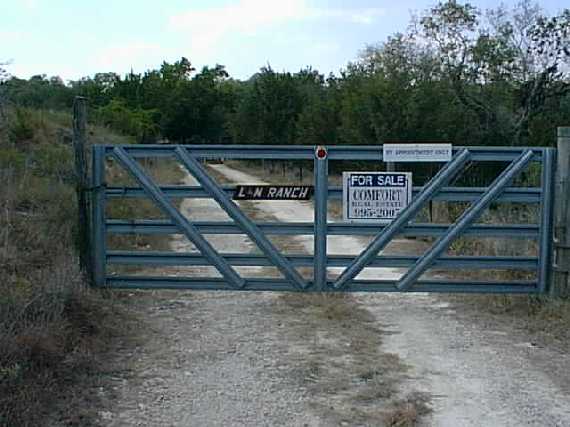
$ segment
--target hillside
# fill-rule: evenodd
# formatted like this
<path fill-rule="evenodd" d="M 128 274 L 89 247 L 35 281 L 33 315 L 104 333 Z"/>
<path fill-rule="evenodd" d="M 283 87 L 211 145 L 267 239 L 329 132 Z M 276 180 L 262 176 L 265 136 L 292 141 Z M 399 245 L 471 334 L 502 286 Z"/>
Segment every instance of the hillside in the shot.
<path fill-rule="evenodd" d="M 0 212 L 0 381 L 0 425 L 44 425 L 47 419 L 67 425 L 89 425 L 96 415 L 93 411 L 97 397 L 88 392 L 88 387 L 102 381 L 101 373 L 109 368 L 102 362 L 105 352 L 116 346 L 130 328 L 128 314 L 123 303 L 117 297 L 89 290 L 79 271 L 75 248 L 76 232 L 76 210 L 71 133 L 71 118 L 68 114 L 26 109 L 8 111 L 0 132 Z M 128 143 L 129 139 L 112 133 L 105 128 L 93 127 L 89 129 L 90 143 L 104 142 Z"/>

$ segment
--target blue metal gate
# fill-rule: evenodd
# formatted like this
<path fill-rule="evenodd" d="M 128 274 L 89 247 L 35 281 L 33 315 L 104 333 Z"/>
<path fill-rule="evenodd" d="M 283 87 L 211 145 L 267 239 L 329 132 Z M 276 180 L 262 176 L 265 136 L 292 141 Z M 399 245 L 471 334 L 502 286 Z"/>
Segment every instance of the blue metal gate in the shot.
<path fill-rule="evenodd" d="M 500 293 L 543 293 L 548 289 L 552 252 L 553 193 L 555 150 L 550 148 L 454 147 L 452 160 L 446 163 L 431 180 L 421 187 L 414 187 L 412 202 L 390 224 L 327 222 L 328 201 L 342 198 L 342 188 L 329 186 L 329 161 L 382 161 L 382 146 L 329 146 L 317 156 L 316 147 L 303 146 L 129 145 L 120 146 L 100 145 L 93 147 L 93 214 L 92 218 L 95 282 L 97 286 L 115 288 L 302 291 L 397 291 Z M 260 222 L 249 219 L 231 197 L 236 186 L 219 186 L 199 160 L 215 158 L 248 159 L 310 160 L 314 162 L 314 222 Z M 536 240 L 537 256 L 448 256 L 445 251 L 460 236 Z M 150 233 L 183 234 L 200 252 L 189 254 L 172 252 L 107 250 L 107 237 L 114 233 L 141 234 Z M 222 277 L 177 277 L 110 274 L 107 267 L 112 264 L 214 266 Z M 106 200 L 119 197 L 150 198 L 169 220 L 121 219 L 106 218 Z M 159 186 L 145 171 L 137 159 L 172 157 L 195 178 L 199 185 Z M 493 202 L 531 204 L 538 207 L 538 219 L 534 223 L 486 224 L 475 222 Z M 422 275 L 430 268 L 482 270 L 506 269 L 528 273 L 533 278 L 526 280 L 483 280 L 435 278 L 422 279 Z M 194 198 L 212 198 L 227 214 L 232 221 L 190 221 L 172 201 L 173 197 Z M 429 201 L 457 201 L 471 203 L 453 224 L 420 223 L 411 221 Z M 507 165 L 487 187 L 461 187 L 453 185 L 469 163 L 490 162 Z M 260 248 L 260 254 L 219 253 L 204 236 L 214 234 L 244 234 Z M 374 236 L 367 247 L 357 256 L 327 254 L 327 235 L 355 235 Z M 396 236 L 433 238 L 432 246 L 420 256 L 385 255 L 381 252 Z M 308 235 L 314 237 L 314 254 L 284 254 L 268 239 L 270 235 Z M 138 187 L 108 186 L 105 182 L 106 161 L 111 157 L 137 181 Z M 244 278 L 236 271 L 235 266 L 273 266 L 280 271 L 282 278 L 266 277 Z M 402 269 L 403 275 L 396 280 L 379 277 L 372 280 L 356 279 L 366 267 Z M 513 180 L 529 167 L 540 174 L 540 184 L 533 187 L 514 187 Z M 312 278 L 300 274 L 296 267 L 313 267 Z M 326 271 L 333 267 L 345 267 L 340 275 L 335 276 Z"/>

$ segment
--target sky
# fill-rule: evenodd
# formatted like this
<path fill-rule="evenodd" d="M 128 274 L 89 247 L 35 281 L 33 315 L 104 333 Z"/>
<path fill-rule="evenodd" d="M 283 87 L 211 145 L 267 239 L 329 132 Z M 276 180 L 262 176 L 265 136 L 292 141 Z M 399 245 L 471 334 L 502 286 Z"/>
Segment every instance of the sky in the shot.
<path fill-rule="evenodd" d="M 412 14 L 425 10 L 434 4 L 436 0 L 352 0 L 283 0 L 277 1 L 241 0 L 0 0 L 0 63 L 8 62 L 7 69 L 10 74 L 24 79 L 37 74 L 61 77 L 65 80 L 74 80 L 100 72 L 115 72 L 122 75 L 132 70 L 139 72 L 158 68 L 163 61 L 173 62 L 184 56 L 198 69 L 206 65 L 224 64 L 232 77 L 245 80 L 269 63 L 274 70 L 295 72 L 309 65 L 325 74 L 338 72 L 357 57 L 364 46 L 381 42 L 394 33 L 406 30 Z M 569 6 L 566 0 L 543 0 L 538 3 L 552 15 Z M 484 9 L 496 7 L 500 2 L 491 0 L 470 0 L 472 4 Z M 503 3 L 512 6 L 517 0 L 508 0 Z"/>

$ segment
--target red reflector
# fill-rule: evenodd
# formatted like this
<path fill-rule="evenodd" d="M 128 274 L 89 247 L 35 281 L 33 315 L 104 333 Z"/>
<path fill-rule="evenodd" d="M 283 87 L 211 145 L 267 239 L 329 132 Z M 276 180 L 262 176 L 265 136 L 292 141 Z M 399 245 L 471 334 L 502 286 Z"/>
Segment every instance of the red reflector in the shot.
<path fill-rule="evenodd" d="M 321 147 L 318 147 L 316 151 L 316 157 L 319 159 L 323 159 L 327 156 L 327 152 L 325 148 Z"/>

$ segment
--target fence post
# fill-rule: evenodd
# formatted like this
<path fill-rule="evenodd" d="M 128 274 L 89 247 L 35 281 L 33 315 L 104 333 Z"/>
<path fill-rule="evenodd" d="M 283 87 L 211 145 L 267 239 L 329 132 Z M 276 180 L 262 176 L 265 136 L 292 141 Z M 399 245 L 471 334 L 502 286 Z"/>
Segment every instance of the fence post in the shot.
<path fill-rule="evenodd" d="M 551 289 L 551 294 L 557 296 L 568 296 L 570 293 L 570 194 L 570 127 L 559 127 L 557 130 L 557 165 L 556 182 L 555 237 L 555 260 L 553 285 Z"/>
<path fill-rule="evenodd" d="M 87 280 L 91 282 L 93 277 L 90 250 L 90 243 L 89 200 L 86 194 L 89 186 L 88 181 L 88 169 L 85 157 L 86 133 L 87 116 L 86 113 L 86 98 L 82 97 L 76 97 L 73 106 L 73 143 L 75 162 L 75 170 L 76 192 L 78 208 L 78 230 L 77 243 L 79 254 L 80 269 L 84 273 Z"/>

